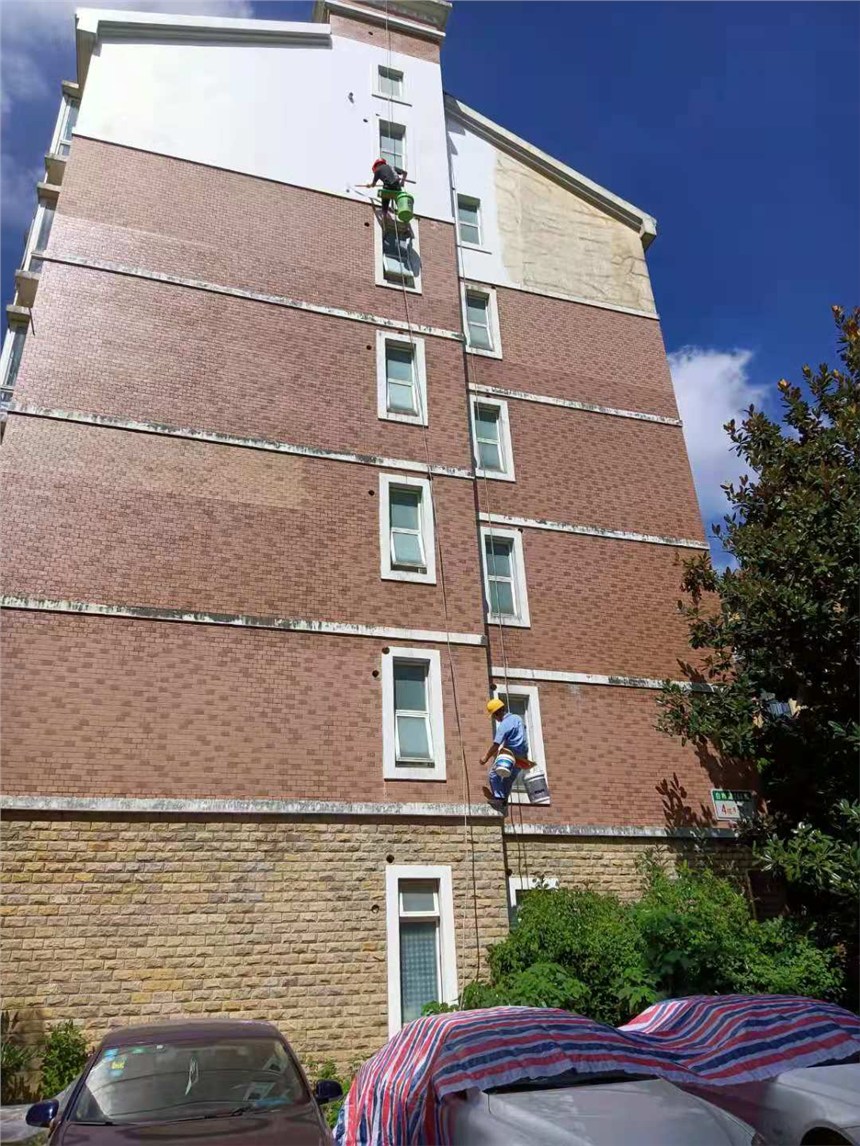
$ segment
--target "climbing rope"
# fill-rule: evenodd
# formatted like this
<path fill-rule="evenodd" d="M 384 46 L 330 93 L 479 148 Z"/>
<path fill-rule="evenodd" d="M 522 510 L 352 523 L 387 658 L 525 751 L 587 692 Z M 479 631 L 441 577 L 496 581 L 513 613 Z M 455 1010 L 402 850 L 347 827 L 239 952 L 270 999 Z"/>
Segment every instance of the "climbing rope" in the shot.
<path fill-rule="evenodd" d="M 414 389 L 421 426 L 430 498 L 430 504 L 444 616 L 447 655 L 463 777 L 464 811 L 463 819 L 464 839 L 464 860 L 468 861 L 471 871 L 472 899 L 474 922 L 476 977 L 480 975 L 481 961 L 474 837 L 471 821 L 472 798 L 462 727 L 457 679 L 450 630 L 450 618 L 443 552 L 438 523 L 429 437 L 429 416 L 423 405 L 421 389 L 416 380 Z M 405 276 L 400 274 L 400 283 L 414 371 L 417 358 L 415 338 L 411 318 Z M 465 986 L 465 970 L 464 947 L 466 931 L 466 895 L 462 899 L 458 967 L 460 982 Z M 387 63 L 389 74 L 392 70 L 392 39 L 389 18 L 389 0 L 385 2 L 385 27 L 387 43 Z M 399 222 L 395 201 L 390 207 L 393 220 L 398 255 L 401 251 Z M 389 90 L 389 123 L 393 122 L 393 96 Z"/>

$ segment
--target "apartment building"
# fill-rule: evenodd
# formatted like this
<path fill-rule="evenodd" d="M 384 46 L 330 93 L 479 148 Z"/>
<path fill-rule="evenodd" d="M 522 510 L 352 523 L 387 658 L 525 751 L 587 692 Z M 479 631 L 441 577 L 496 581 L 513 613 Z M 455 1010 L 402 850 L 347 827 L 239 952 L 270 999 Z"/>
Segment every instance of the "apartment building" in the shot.
<path fill-rule="evenodd" d="M 643 850 L 685 851 L 693 827 L 713 851 L 733 847 L 727 826 L 709 822 L 710 788 L 732 783 L 693 752 L 655 731 L 657 689 L 690 656 L 677 606 L 681 559 L 706 547 L 645 260 L 656 226 L 650 216 L 445 93 L 440 58 L 450 7 L 444 0 L 319 0 L 306 24 L 82 9 L 76 19 L 77 82 L 66 84 L 3 346 L 3 749 L 6 1004 L 36 1025 L 72 1016 L 96 1035 L 112 1023 L 199 1012 L 272 1018 L 306 1055 L 347 1060 L 370 1052 L 431 999 L 454 1000 L 463 983 L 486 969 L 485 948 L 505 935 L 518 898 L 539 878 L 633 893 Z M 524 717 L 551 802 L 532 806 L 519 786 L 506 819 L 484 802 L 482 757 L 492 734 L 484 704 L 495 691 Z M 416 217 L 407 225 L 382 222 L 361 188 L 378 153 L 406 169 Z"/>

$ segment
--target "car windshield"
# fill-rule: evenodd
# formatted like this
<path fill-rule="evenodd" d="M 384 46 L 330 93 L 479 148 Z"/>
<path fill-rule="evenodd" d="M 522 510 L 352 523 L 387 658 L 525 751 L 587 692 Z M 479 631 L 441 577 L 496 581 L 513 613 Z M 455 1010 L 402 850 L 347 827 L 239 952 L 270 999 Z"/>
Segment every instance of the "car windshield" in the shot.
<path fill-rule="evenodd" d="M 263 1110 L 310 1102 L 310 1095 L 297 1067 L 286 1047 L 276 1038 L 226 1038 L 206 1043 L 177 1040 L 103 1050 L 88 1074 L 69 1117 L 77 1123 L 135 1123 L 186 1120 L 243 1114 L 246 1110 Z"/>
<path fill-rule="evenodd" d="M 654 1076 L 627 1073 L 619 1071 L 592 1073 L 581 1073 L 573 1069 L 555 1075 L 535 1078 L 525 1078 L 509 1084 L 488 1089 L 486 1093 L 493 1095 L 521 1091 L 554 1089 L 588 1085 L 598 1085 L 611 1083 L 644 1081 Z"/>

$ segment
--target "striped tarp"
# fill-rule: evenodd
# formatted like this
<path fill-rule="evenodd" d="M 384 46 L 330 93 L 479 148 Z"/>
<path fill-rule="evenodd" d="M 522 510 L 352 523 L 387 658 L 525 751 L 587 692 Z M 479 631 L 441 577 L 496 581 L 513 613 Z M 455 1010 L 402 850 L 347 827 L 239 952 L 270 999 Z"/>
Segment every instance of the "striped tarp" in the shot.
<path fill-rule="evenodd" d="M 700 996 L 656 1004 L 623 1028 L 616 1029 L 563 1010 L 503 1007 L 422 1017 L 408 1024 L 361 1068 L 350 1090 L 335 1131 L 337 1146 L 413 1146 L 450 1141 L 445 1124 L 444 1096 L 474 1087 L 480 1090 L 574 1070 L 581 1073 L 619 1071 L 656 1076 L 676 1083 L 725 1085 L 769 1078 L 783 1071 L 860 1054 L 860 1018 L 835 1005 L 804 998 L 785 996 Z"/>

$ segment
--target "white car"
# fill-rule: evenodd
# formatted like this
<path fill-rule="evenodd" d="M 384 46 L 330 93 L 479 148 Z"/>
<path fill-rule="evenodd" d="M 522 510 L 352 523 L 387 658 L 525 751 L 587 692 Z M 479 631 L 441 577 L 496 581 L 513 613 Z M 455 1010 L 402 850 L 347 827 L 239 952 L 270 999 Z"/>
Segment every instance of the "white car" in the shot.
<path fill-rule="evenodd" d="M 445 1119 L 451 1129 L 450 1141 L 471 1146 L 649 1146 L 765 1146 L 765 1139 L 739 1117 L 662 1079 L 617 1075 L 574 1075 L 569 1073 L 551 1078 L 530 1080 L 485 1091 L 473 1090 L 444 1099 Z"/>
<path fill-rule="evenodd" d="M 769 1080 L 724 1087 L 695 1087 L 688 1090 L 755 1126 L 769 1146 L 860 1146 L 860 1063 L 842 1063 L 787 1071 Z"/>

